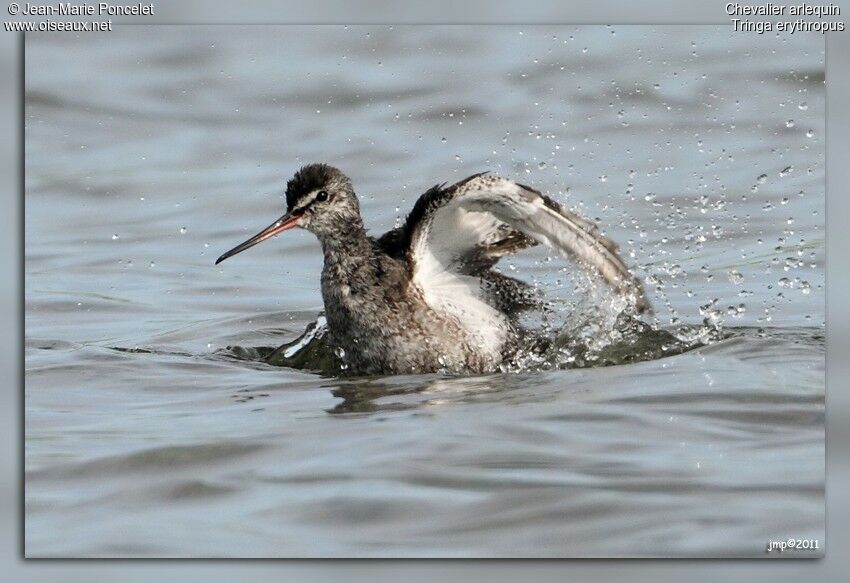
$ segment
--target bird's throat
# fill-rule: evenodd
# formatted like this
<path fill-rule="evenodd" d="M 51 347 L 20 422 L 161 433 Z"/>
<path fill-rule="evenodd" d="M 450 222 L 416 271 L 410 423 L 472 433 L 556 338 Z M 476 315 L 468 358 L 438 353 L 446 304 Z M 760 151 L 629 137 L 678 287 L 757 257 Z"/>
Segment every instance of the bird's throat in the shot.
<path fill-rule="evenodd" d="M 325 268 L 332 267 L 348 269 L 355 269 L 371 260 L 375 252 L 362 223 L 358 224 L 340 226 L 339 230 L 331 234 L 319 237 L 324 256 Z"/>

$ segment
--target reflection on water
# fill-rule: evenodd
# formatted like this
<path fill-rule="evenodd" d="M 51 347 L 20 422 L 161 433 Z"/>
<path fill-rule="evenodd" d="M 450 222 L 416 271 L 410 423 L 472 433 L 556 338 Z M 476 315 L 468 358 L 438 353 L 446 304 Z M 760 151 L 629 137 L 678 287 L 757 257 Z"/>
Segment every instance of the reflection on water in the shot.
<path fill-rule="evenodd" d="M 723 27 L 127 27 L 105 38 L 42 34 L 26 37 L 26 548 L 28 556 L 762 556 L 767 539 L 824 537 L 823 38 L 814 34 L 772 38 L 733 34 Z M 215 268 L 217 254 L 280 214 L 284 180 L 301 164 L 322 159 L 351 174 L 373 233 L 391 229 L 425 188 L 489 169 L 528 183 L 598 222 L 646 283 L 657 314 L 643 322 L 624 320 L 569 267 L 538 248 L 501 266 L 541 290 L 550 303 L 537 325 L 550 332 L 548 344 L 496 374 L 480 376 L 417 375 L 357 378 L 339 375 L 318 334 L 298 340 L 320 313 L 318 245 L 309 233 L 292 232 Z"/>

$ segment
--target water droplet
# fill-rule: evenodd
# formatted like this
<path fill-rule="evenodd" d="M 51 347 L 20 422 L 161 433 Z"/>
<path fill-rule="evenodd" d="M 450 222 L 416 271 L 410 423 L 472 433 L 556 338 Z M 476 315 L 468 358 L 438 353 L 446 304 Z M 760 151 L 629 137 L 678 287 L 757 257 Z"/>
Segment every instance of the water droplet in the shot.
<path fill-rule="evenodd" d="M 541 161 L 538 165 L 538 169 L 542 170 L 547 168 L 547 164 L 545 161 Z"/>
<path fill-rule="evenodd" d="M 801 102 L 798 106 L 799 109 L 803 111 L 807 110 L 808 108 L 807 102 L 803 101 L 805 102 Z"/>
<path fill-rule="evenodd" d="M 188 230 L 187 227 L 183 226 L 179 229 L 180 234 L 185 234 L 187 231 Z"/>
<path fill-rule="evenodd" d="M 119 239 L 119 235 L 117 234 L 113 234 L 112 236 L 112 240 L 117 240 Z"/>
<path fill-rule="evenodd" d="M 599 177 L 599 181 L 602 182 L 606 182 L 607 180 L 607 175 L 602 175 L 600 176 Z"/>
<path fill-rule="evenodd" d="M 741 283 L 744 278 L 740 271 L 733 269 L 728 272 L 728 278 L 731 283 L 736 285 Z"/>
<path fill-rule="evenodd" d="M 766 181 L 768 177 L 767 174 L 761 174 L 756 179 L 758 184 L 764 184 Z"/>
<path fill-rule="evenodd" d="M 804 295 L 806 295 L 810 294 L 811 288 L 811 286 L 809 282 L 804 280 L 800 282 L 799 286 L 801 291 Z"/>
<path fill-rule="evenodd" d="M 786 121 L 786 127 L 789 128 L 793 128 L 795 125 L 795 123 L 793 119 L 790 119 Z"/>
<path fill-rule="evenodd" d="M 807 129 L 806 135 L 808 138 L 812 138 L 813 137 L 815 133 L 813 130 L 809 129 L 808 131 Z"/>
<path fill-rule="evenodd" d="M 786 176 L 792 172 L 793 171 L 793 167 L 792 166 L 788 166 L 786 167 L 780 171 L 779 176 L 782 177 Z"/>
<path fill-rule="evenodd" d="M 441 140 L 442 143 L 447 143 L 447 139 L 446 137 L 442 137 Z"/>

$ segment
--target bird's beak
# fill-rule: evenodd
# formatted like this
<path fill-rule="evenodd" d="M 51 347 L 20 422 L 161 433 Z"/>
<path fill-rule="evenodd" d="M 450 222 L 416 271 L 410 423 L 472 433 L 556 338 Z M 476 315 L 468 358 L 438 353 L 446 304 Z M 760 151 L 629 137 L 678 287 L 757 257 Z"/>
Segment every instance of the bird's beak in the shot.
<path fill-rule="evenodd" d="M 288 213 L 286 214 L 254 236 L 230 250 L 221 255 L 215 262 L 216 265 L 228 258 L 241 252 L 261 242 L 282 232 L 298 226 L 301 216 L 297 214 Z"/>

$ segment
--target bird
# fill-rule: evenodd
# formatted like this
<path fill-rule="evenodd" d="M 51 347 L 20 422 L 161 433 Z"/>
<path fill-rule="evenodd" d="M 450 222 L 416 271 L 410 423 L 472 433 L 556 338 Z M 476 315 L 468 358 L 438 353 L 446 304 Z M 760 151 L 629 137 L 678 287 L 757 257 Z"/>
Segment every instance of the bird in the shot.
<path fill-rule="evenodd" d="M 531 285 L 494 269 L 499 259 L 542 243 L 591 272 L 629 300 L 636 312 L 652 311 L 643 286 L 623 261 L 614 242 L 600 233 L 598 226 L 533 188 L 489 172 L 480 172 L 450 185 L 442 182 L 425 191 L 399 226 L 376 238 L 368 234 L 351 179 L 338 169 L 322 162 L 302 166 L 286 184 L 286 212 L 262 231 L 218 257 L 215 265 L 289 229 L 302 228 L 313 233 L 320 242 L 324 261 L 321 284 L 329 345 L 351 375 L 384 375 L 434 373 L 482 374 L 495 372 L 529 334 L 519 323 L 520 314 L 537 304 Z"/>

